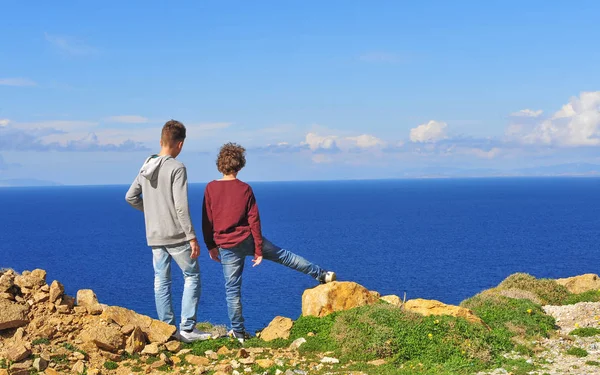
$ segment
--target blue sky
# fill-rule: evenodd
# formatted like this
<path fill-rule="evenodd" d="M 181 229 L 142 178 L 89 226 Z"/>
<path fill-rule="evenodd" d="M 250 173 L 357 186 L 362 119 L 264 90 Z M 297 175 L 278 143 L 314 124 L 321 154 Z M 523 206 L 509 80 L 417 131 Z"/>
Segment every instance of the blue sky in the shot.
<path fill-rule="evenodd" d="M 188 138 L 182 156 L 192 181 L 206 181 L 218 177 L 213 162 L 220 144 L 235 140 L 248 148 L 248 166 L 242 177 L 249 180 L 278 180 L 380 178 L 433 175 L 447 170 L 508 171 L 570 163 L 600 163 L 600 50 L 596 45 L 600 35 L 597 25 L 600 3 L 593 1 L 514 1 L 490 2 L 466 1 L 205 1 L 191 2 L 107 1 L 100 3 L 67 1 L 38 3 L 2 2 L 0 30 L 0 179 L 41 179 L 67 184 L 104 184 L 129 183 L 146 155 L 157 150 L 160 128 L 167 119 L 175 118 L 188 125 Z"/>

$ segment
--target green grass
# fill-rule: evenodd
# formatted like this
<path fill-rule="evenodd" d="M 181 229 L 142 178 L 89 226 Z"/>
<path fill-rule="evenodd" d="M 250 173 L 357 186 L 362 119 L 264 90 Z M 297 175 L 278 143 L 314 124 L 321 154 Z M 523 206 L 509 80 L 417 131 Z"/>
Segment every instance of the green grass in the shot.
<path fill-rule="evenodd" d="M 32 341 L 32 345 L 46 345 L 50 343 L 50 340 L 46 338 L 39 338 Z"/>
<path fill-rule="evenodd" d="M 577 347 L 572 347 L 566 351 L 567 354 L 572 355 L 578 357 L 586 357 L 588 354 L 588 352 L 584 349 Z"/>
<path fill-rule="evenodd" d="M 560 305 L 564 303 L 570 294 L 566 288 L 552 279 L 537 279 L 533 276 L 523 273 L 516 273 L 506 278 L 498 287 L 500 289 L 517 289 L 531 292 L 538 296 L 543 304 Z"/>
<path fill-rule="evenodd" d="M 160 359 L 157 357 L 148 357 L 145 362 L 148 366 L 149 365 L 153 363 L 158 361 Z"/>
<path fill-rule="evenodd" d="M 583 328 L 578 328 L 570 332 L 570 335 L 573 335 L 583 337 L 588 337 L 595 336 L 600 334 L 600 329 L 591 327 L 585 327 Z"/>
<path fill-rule="evenodd" d="M 118 368 L 119 366 L 116 362 L 110 361 L 105 361 L 103 365 L 103 367 L 109 370 L 114 370 Z"/>
<path fill-rule="evenodd" d="M 135 373 L 144 371 L 142 367 L 138 366 L 135 366 L 131 367 L 131 372 L 134 372 Z"/>
<path fill-rule="evenodd" d="M 575 304 L 581 302 L 600 302 L 600 291 L 594 290 L 590 290 L 592 291 L 588 291 L 578 294 L 569 294 L 562 303 L 565 305 Z"/>
<path fill-rule="evenodd" d="M 586 361 L 585 364 L 592 366 L 600 366 L 600 362 L 596 361 Z"/>
<path fill-rule="evenodd" d="M 4 358 L 0 358 L 0 369 L 7 369 L 9 366 L 9 364 L 8 364 L 6 359 Z"/>
<path fill-rule="evenodd" d="M 51 356 L 51 361 L 56 363 L 59 364 L 65 364 L 69 362 L 67 355 L 63 354 L 59 355 Z"/>

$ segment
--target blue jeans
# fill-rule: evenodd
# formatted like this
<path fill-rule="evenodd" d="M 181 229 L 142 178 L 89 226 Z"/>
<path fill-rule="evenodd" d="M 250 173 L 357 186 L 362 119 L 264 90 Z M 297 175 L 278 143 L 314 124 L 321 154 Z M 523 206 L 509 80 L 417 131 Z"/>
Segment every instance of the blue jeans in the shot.
<path fill-rule="evenodd" d="M 172 282 L 171 277 L 171 259 L 174 259 L 183 272 L 184 280 L 184 287 L 182 299 L 181 319 L 180 330 L 190 330 L 194 328 L 196 323 L 196 317 L 200 294 L 201 287 L 200 272 L 197 259 L 190 259 L 191 247 L 189 243 L 180 244 L 180 245 L 156 247 L 152 247 L 153 257 L 153 263 L 155 275 L 154 284 L 155 300 L 159 320 L 175 326 L 175 319 L 172 306 L 171 287 Z"/>
<path fill-rule="evenodd" d="M 242 273 L 244 268 L 245 258 L 248 256 L 254 256 L 254 237 L 250 236 L 234 248 L 227 249 L 223 248 L 219 248 L 225 280 L 226 298 L 228 309 L 228 313 L 232 328 L 236 332 L 245 332 L 241 300 Z M 263 259 L 278 263 L 306 274 L 316 279 L 324 272 L 322 268 L 291 252 L 275 245 L 263 237 Z"/>

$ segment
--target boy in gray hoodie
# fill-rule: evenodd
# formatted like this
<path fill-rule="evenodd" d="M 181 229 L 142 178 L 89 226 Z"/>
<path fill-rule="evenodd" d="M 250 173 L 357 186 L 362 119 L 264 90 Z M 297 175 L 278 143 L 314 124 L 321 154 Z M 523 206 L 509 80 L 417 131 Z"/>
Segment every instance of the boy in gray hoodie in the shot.
<path fill-rule="evenodd" d="M 126 201 L 135 208 L 144 212 L 147 242 L 152 249 L 155 276 L 154 285 L 156 307 L 159 319 L 171 325 L 175 325 L 171 293 L 171 259 L 174 259 L 183 272 L 184 278 L 181 319 L 178 336 L 181 341 L 191 342 L 210 338 L 210 334 L 197 330 L 195 326 L 201 286 L 199 266 L 197 260 L 200 250 L 189 212 L 187 174 L 185 165 L 175 159 L 181 152 L 186 135 L 186 127 L 181 123 L 171 119 L 163 126 L 160 143 L 161 147 L 160 153 L 149 157 L 144 163 L 126 195 Z"/>

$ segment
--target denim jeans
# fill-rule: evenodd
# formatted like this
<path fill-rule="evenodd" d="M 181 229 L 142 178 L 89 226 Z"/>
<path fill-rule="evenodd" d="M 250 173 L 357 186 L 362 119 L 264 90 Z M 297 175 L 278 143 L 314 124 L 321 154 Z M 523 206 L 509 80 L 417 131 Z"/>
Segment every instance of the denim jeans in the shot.
<path fill-rule="evenodd" d="M 226 297 L 228 308 L 228 314 L 231 322 L 232 328 L 235 332 L 245 332 L 241 300 L 242 273 L 244 268 L 245 258 L 248 256 L 254 256 L 254 237 L 250 236 L 237 246 L 229 249 L 219 248 L 225 281 Z M 267 239 L 263 237 L 263 259 L 278 263 L 306 274 L 316 279 L 324 272 L 322 268 L 291 252 L 275 245 Z"/>
<path fill-rule="evenodd" d="M 196 317 L 201 288 L 200 272 L 197 259 L 190 259 L 191 247 L 189 243 L 186 243 L 178 245 L 157 247 L 152 247 L 153 257 L 153 263 L 155 275 L 154 284 L 155 300 L 159 320 L 175 326 L 175 319 L 172 305 L 171 286 L 172 282 L 171 275 L 171 259 L 174 259 L 177 264 L 183 272 L 184 280 L 184 287 L 182 299 L 181 319 L 180 330 L 190 330 L 194 328 L 196 323 Z"/>

